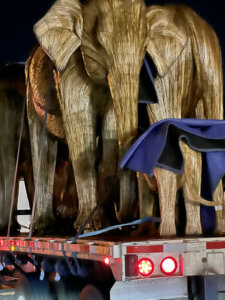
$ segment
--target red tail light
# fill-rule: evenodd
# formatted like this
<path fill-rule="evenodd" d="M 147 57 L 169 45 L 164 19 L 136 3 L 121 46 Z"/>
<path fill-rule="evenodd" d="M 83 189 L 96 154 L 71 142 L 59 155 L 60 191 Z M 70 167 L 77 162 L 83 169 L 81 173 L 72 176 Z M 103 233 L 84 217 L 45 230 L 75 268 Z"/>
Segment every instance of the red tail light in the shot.
<path fill-rule="evenodd" d="M 161 270 L 164 274 L 168 275 L 172 274 L 176 271 L 177 267 L 177 263 L 175 259 L 171 257 L 167 257 L 163 259 L 161 263 Z"/>
<path fill-rule="evenodd" d="M 138 263 L 138 270 L 139 274 L 140 274 L 144 276 L 148 276 L 152 273 L 154 269 L 154 265 L 152 261 L 150 259 L 145 258 L 141 259 Z"/>
<path fill-rule="evenodd" d="M 104 262 L 107 266 L 108 265 L 110 264 L 110 260 L 109 257 L 105 257 Z"/>

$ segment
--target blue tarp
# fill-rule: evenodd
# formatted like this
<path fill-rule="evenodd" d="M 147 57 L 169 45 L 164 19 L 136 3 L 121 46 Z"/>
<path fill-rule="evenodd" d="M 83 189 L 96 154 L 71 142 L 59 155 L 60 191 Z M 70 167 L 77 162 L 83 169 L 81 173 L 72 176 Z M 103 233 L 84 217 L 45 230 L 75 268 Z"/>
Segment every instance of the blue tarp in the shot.
<path fill-rule="evenodd" d="M 134 143 L 120 163 L 121 168 L 127 167 L 133 170 L 138 171 L 152 175 L 155 167 L 162 167 L 178 173 L 182 173 L 184 169 L 184 159 L 179 144 L 180 139 L 184 139 L 191 148 L 202 153 L 202 191 L 201 196 L 207 200 L 212 200 L 212 196 L 220 180 L 225 173 L 225 121 L 221 120 L 184 119 L 166 119 L 156 123 L 149 127 L 139 139 Z M 203 232 L 210 233 L 214 230 L 216 220 L 215 209 L 212 207 L 208 207 L 201 205 L 201 217 Z"/>

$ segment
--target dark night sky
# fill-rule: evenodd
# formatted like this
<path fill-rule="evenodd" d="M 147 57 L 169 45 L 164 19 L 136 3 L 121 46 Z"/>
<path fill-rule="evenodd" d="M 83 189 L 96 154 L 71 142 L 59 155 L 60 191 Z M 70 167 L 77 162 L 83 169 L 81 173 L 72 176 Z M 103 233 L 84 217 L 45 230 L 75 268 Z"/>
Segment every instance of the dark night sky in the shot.
<path fill-rule="evenodd" d="M 36 42 L 32 29 L 34 23 L 43 16 L 50 6 L 53 4 L 54 0 L 5 0 L 1 2 L 0 34 L 1 43 L 0 52 L 0 65 L 10 62 L 21 61 L 25 61 L 30 51 Z M 178 3 L 184 3 L 190 6 L 209 22 L 217 33 L 218 34 L 223 54 L 223 61 L 225 61 L 225 0 L 179 0 L 181 1 L 173 0 L 146 0 L 146 4 L 155 4 Z"/>

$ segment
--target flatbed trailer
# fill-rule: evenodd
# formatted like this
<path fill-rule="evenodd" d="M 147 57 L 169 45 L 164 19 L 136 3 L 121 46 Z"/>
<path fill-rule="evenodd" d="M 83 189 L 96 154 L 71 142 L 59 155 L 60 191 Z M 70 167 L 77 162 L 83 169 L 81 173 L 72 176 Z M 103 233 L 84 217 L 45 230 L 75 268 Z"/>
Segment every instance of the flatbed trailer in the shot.
<path fill-rule="evenodd" d="M 105 268 L 110 268 L 113 278 L 108 296 L 104 296 L 102 299 L 120 300 L 155 299 L 225 299 L 225 237 L 205 237 L 171 238 L 137 239 L 130 237 L 126 240 L 122 237 L 115 240 L 111 237 L 86 238 L 78 239 L 75 244 L 70 239 L 51 237 L 45 238 L 33 237 L 29 240 L 25 237 L 0 237 L 0 252 L 3 257 L 9 253 L 13 256 L 29 257 L 34 258 L 40 262 L 47 258 L 64 259 L 71 263 L 76 258 L 82 265 L 82 261 L 90 261 L 97 265 L 98 272 Z M 94 296 L 93 299 L 99 299 Z"/>

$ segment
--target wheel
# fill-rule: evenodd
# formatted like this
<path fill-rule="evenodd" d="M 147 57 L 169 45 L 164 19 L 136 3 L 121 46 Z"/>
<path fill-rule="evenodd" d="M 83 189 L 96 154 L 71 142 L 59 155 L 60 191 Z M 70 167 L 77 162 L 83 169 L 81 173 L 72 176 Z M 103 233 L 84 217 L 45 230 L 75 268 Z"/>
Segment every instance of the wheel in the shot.
<path fill-rule="evenodd" d="M 24 276 L 22 280 L 19 282 L 17 288 L 16 286 L 15 298 L 13 299 L 20 300 L 54 300 L 55 298 L 50 288 L 49 284 L 47 280 L 40 281 L 38 276 L 35 274 L 29 274 L 25 276 Z"/>
<path fill-rule="evenodd" d="M 89 284 L 85 286 L 82 290 L 78 299 L 79 300 L 104 300 L 104 299 L 101 293 L 98 288 L 91 284 Z"/>

